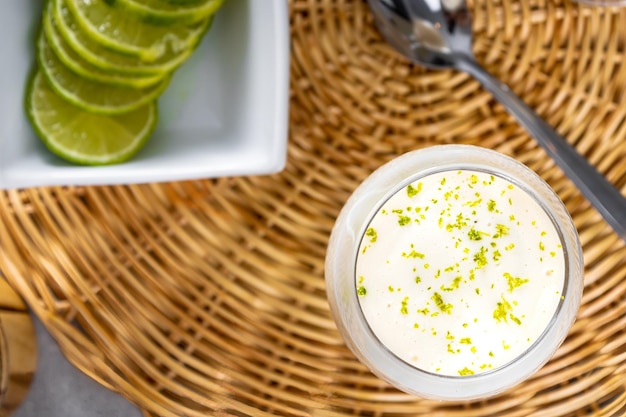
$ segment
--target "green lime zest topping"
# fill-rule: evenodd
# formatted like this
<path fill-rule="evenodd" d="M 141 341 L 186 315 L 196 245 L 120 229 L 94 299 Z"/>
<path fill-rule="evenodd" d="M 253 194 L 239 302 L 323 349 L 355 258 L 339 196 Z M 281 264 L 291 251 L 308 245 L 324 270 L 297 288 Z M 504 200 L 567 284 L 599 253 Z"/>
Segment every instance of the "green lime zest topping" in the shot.
<path fill-rule="evenodd" d="M 467 226 L 467 218 L 464 218 L 462 213 L 459 213 L 456 218 L 456 222 L 454 223 L 450 223 L 446 225 L 446 230 L 449 232 L 453 231 L 455 228 L 461 230 L 462 228 Z"/>
<path fill-rule="evenodd" d="M 456 276 L 458 277 L 455 277 L 450 285 L 451 286 L 446 287 L 443 285 L 439 288 L 443 291 L 449 292 L 459 288 L 462 281 L 462 277 L 460 276 Z"/>
<path fill-rule="evenodd" d="M 508 322 L 508 318 L 510 313 L 512 312 L 513 308 L 509 302 L 502 296 L 502 301 L 497 303 L 496 308 L 493 313 L 493 318 L 500 322 Z"/>
<path fill-rule="evenodd" d="M 369 237 L 370 237 L 370 243 L 375 243 L 377 240 L 377 231 L 372 227 L 370 227 L 366 230 L 365 235 Z"/>
<path fill-rule="evenodd" d="M 474 260 L 478 269 L 485 267 L 488 263 L 486 255 L 488 249 L 483 246 L 482 246 L 479 252 L 475 253 L 474 256 Z"/>
<path fill-rule="evenodd" d="M 470 240 L 476 240 L 474 241 L 482 240 L 482 237 L 480 233 L 473 228 L 468 232 L 468 238 L 469 236 Z"/>
<path fill-rule="evenodd" d="M 360 296 L 365 296 L 367 293 L 367 291 L 365 287 L 363 286 L 359 286 L 357 290 L 357 294 Z"/>
<path fill-rule="evenodd" d="M 401 303 L 401 308 L 400 310 L 401 314 L 406 315 L 408 314 L 408 305 L 409 297 L 407 296 L 406 298 L 405 296 Z"/>
<path fill-rule="evenodd" d="M 471 345 L 472 343 L 471 338 L 468 337 L 460 339 L 460 343 L 462 344 L 466 344 Z"/>
<path fill-rule="evenodd" d="M 445 303 L 441 295 L 437 292 L 435 292 L 431 298 L 432 301 L 434 301 L 436 306 L 443 312 L 448 314 L 452 314 L 451 313 L 453 307 L 452 305 L 453 304 Z"/>
<path fill-rule="evenodd" d="M 398 218 L 398 223 L 400 226 L 404 226 L 411 223 L 411 218 L 408 216 L 400 215 Z"/>
<path fill-rule="evenodd" d="M 474 371 L 473 371 L 467 367 L 464 368 L 458 371 L 459 375 L 462 376 L 470 376 L 475 374 Z"/>
<path fill-rule="evenodd" d="M 415 188 L 412 184 L 409 184 L 407 187 L 407 193 L 408 197 L 412 198 L 414 197 L 422 191 L 423 186 L 422 182 L 419 182 Z"/>
<path fill-rule="evenodd" d="M 472 240 L 477 241 L 482 240 L 483 236 L 489 236 L 489 234 L 485 232 L 479 231 L 478 232 L 475 228 L 471 228 L 468 233 L 468 236 L 470 240 Z"/>
<path fill-rule="evenodd" d="M 497 302 L 497 307 L 494 311 L 493 316 L 497 321 L 505 321 L 507 320 L 508 312 L 512 310 L 512 308 L 508 301 L 502 297 L 502 302 Z"/>
<path fill-rule="evenodd" d="M 497 224 L 496 227 L 496 233 L 492 236 L 495 238 L 500 238 L 509 234 L 509 227 L 506 226 L 502 224 Z"/>
<path fill-rule="evenodd" d="M 515 289 L 529 282 L 529 279 L 522 278 L 518 277 L 513 277 L 510 273 L 506 272 L 502 275 L 506 278 L 508 285 L 510 294 L 511 293 L 512 293 L 514 289 Z"/>
<path fill-rule="evenodd" d="M 422 253 L 418 252 L 413 249 L 410 253 L 402 252 L 402 256 L 406 258 L 417 258 L 422 259 L 426 256 Z"/>

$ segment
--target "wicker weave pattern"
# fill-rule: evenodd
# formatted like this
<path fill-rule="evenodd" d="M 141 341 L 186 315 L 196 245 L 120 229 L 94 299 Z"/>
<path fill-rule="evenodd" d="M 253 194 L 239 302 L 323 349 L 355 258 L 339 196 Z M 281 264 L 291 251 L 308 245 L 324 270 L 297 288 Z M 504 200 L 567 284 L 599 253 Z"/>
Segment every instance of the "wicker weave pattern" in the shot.
<path fill-rule="evenodd" d="M 468 76 L 451 71 L 433 72 L 411 65 L 393 51 L 378 34 L 364 0 L 290 0 L 292 45 L 290 139 L 288 166 L 280 175 L 133 186 L 31 189 L 0 192 L 0 269 L 56 338 L 70 361 L 106 387 L 117 390 L 144 409 L 146 416 L 267 415 L 308 416 L 581 416 L 585 415 L 624 416 L 626 410 L 626 247 L 563 175 L 507 113 Z M 586 269 L 586 289 L 578 320 L 556 357 L 530 380 L 511 391 L 488 401 L 464 404 L 443 404 L 410 397 L 397 391 L 370 374 L 343 345 L 329 313 L 324 290 L 323 266 L 326 244 L 337 213 L 354 188 L 375 168 L 401 153 L 429 145 L 448 142 L 476 144 L 498 150 L 528 164 L 554 187 L 572 214 L 583 241 Z M 610 180 L 626 191 L 626 10 L 584 8 L 562 0 L 475 0 L 471 5 L 475 21 L 475 52 L 478 60 L 507 83 L 607 175 Z"/>

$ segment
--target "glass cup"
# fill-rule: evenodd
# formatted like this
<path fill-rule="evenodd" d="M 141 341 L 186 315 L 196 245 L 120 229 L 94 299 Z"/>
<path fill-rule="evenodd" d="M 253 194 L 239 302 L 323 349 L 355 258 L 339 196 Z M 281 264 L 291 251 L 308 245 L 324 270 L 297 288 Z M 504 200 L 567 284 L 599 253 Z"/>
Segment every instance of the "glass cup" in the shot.
<path fill-rule="evenodd" d="M 405 154 L 380 167 L 356 189 L 339 214 L 332 232 L 327 253 L 325 269 L 327 294 L 332 313 L 342 337 L 357 358 L 379 377 L 407 393 L 438 400 L 469 400 L 486 398 L 502 392 L 530 377 L 551 358 L 565 338 L 576 317 L 583 290 L 583 268 L 581 246 L 570 215 L 561 201 L 548 184 L 526 166 L 500 153 L 479 147 L 462 145 L 439 145 Z M 420 207 L 408 205 L 416 195 L 423 203 Z M 547 274 L 536 280 L 535 269 Z M 512 266 L 528 274 L 518 276 Z"/>

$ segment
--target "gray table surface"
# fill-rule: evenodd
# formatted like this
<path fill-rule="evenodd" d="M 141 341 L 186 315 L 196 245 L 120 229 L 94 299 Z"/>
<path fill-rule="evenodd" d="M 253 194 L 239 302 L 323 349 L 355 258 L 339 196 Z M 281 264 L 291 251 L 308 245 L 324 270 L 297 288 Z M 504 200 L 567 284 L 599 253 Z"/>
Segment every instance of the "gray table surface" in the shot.
<path fill-rule="evenodd" d="M 15 413 L 10 417 L 142 417 L 141 412 L 123 397 L 106 389 L 82 373 L 67 361 L 60 351 L 56 342 L 39 321 L 35 319 L 38 349 L 38 361 L 36 374 L 27 397 Z"/>

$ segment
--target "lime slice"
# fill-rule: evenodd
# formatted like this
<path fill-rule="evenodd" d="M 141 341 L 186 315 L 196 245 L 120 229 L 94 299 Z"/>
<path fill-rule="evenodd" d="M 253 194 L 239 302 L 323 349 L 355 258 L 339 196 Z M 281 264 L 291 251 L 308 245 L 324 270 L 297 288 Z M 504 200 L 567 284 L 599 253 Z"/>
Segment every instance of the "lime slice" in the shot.
<path fill-rule="evenodd" d="M 108 3 L 119 9 L 124 11 L 146 23 L 160 25 L 185 24 L 189 24 L 201 21 L 214 14 L 222 5 L 225 0 L 205 0 L 190 4 L 169 4 L 161 0 L 104 0 Z"/>
<path fill-rule="evenodd" d="M 196 45 L 206 30 L 208 19 L 191 25 L 171 26 L 166 27 L 146 24 L 141 22 L 124 12 L 108 5 L 102 0 L 61 0 L 70 10 L 80 27 L 86 35 L 106 48 L 120 53 L 138 57 L 141 61 L 151 63 L 168 54 L 176 56 L 183 53 Z"/>
<path fill-rule="evenodd" d="M 130 113 L 116 116 L 106 116 L 89 113 L 74 106 L 57 95 L 47 84 L 41 73 L 37 73 L 31 80 L 28 87 L 26 101 L 27 113 L 34 129 L 46 146 L 54 153 L 71 162 L 87 165 L 99 165 L 117 163 L 128 159 L 143 146 L 155 127 L 157 120 L 157 107 L 154 101 Z"/>
<path fill-rule="evenodd" d="M 89 112 L 112 115 L 128 112 L 136 109 L 155 99 L 166 87 L 169 81 L 169 76 L 158 84 L 144 89 L 137 89 L 101 83 L 82 78 L 67 68 L 54 53 L 48 44 L 45 35 L 41 33 L 38 40 L 37 49 L 37 55 L 40 68 L 46 79 L 55 92 L 76 106 Z"/>
<path fill-rule="evenodd" d="M 123 74 L 148 75 L 162 74 L 173 71 L 191 55 L 197 44 L 185 51 L 178 54 L 168 53 L 152 63 L 143 63 L 136 57 L 131 57 L 110 51 L 85 35 L 70 12 L 61 0 L 51 0 L 54 11 L 51 15 L 61 35 L 70 47 L 85 60 L 94 66 L 106 71 L 117 72 Z"/>
<path fill-rule="evenodd" d="M 69 47 L 58 31 L 54 22 L 49 13 L 45 13 L 43 20 L 43 28 L 48 45 L 51 47 L 55 54 L 65 66 L 83 78 L 93 81 L 115 85 L 129 87 L 139 89 L 148 87 L 154 85 L 163 80 L 166 75 L 153 75 L 147 76 L 127 74 L 128 75 L 103 70 L 94 66 L 84 59 Z"/>

